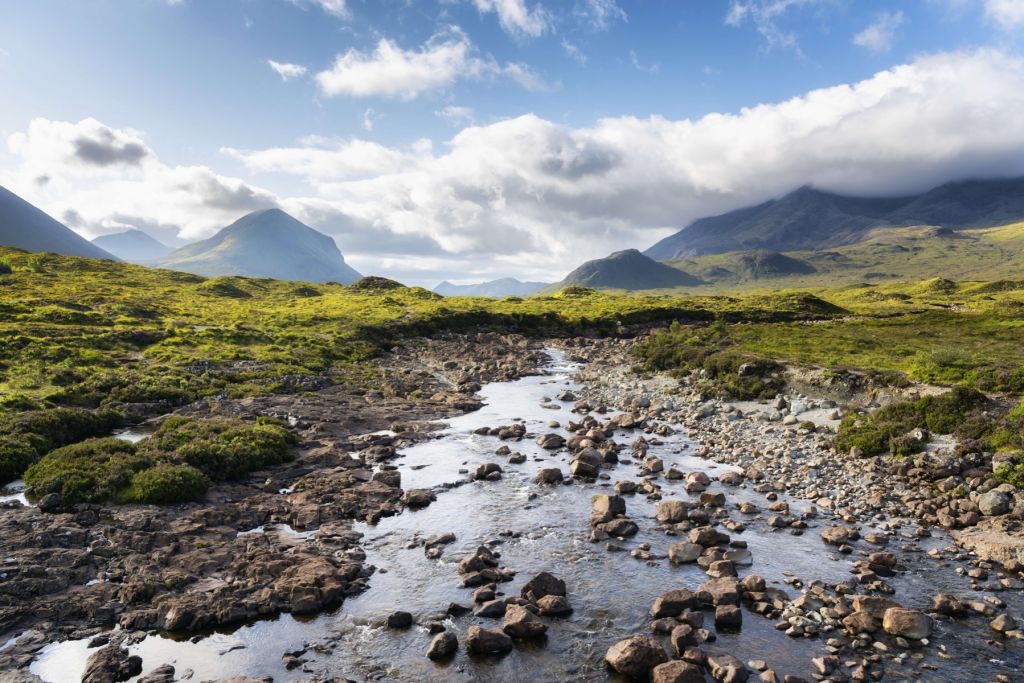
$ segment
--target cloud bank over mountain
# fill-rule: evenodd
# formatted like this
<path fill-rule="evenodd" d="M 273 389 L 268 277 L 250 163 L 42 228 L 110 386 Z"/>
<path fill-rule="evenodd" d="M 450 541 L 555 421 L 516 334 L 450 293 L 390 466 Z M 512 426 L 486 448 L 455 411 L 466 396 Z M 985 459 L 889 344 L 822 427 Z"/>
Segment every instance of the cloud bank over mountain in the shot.
<path fill-rule="evenodd" d="M 844 194 L 890 195 L 919 192 L 951 179 L 1024 175 L 1024 59 L 1000 50 L 984 50 L 928 54 L 855 83 L 819 89 L 791 99 L 693 119 L 617 117 L 599 119 L 592 127 L 570 127 L 530 114 L 464 128 L 447 141 L 421 140 L 402 148 L 359 139 L 308 139 L 290 146 L 223 150 L 226 161 L 241 162 L 249 178 L 225 176 L 205 166 L 174 166 L 164 163 L 139 132 L 111 127 L 90 118 L 76 123 L 37 119 L 6 142 L 20 163 L 0 181 L 58 217 L 74 210 L 77 219 L 68 223 L 90 236 L 143 223 L 173 227 L 182 238 L 201 238 L 248 211 L 277 206 L 336 238 L 351 262 L 363 272 L 388 272 L 411 281 L 436 281 L 456 272 L 465 279 L 510 275 L 533 280 L 557 279 L 578 262 L 629 246 L 645 247 L 696 218 L 760 202 L 806 184 Z M 281 174 L 292 178 L 285 185 L 305 191 L 274 191 Z"/>

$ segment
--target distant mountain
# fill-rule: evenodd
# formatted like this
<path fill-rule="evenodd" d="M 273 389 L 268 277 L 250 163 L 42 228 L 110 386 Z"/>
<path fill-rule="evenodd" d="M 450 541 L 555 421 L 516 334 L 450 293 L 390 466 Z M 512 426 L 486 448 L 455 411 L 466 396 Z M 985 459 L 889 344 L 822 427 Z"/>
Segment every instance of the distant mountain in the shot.
<path fill-rule="evenodd" d="M 658 262 L 642 254 L 634 249 L 612 253 L 608 257 L 587 262 L 570 273 L 557 287 L 576 285 L 599 289 L 643 290 L 695 286 L 701 284 L 700 280 L 681 270 Z"/>
<path fill-rule="evenodd" d="M 115 260 L 115 256 L 90 242 L 23 199 L 0 186 L 0 246 L 11 246 L 34 252 L 52 252 L 66 255 Z"/>
<path fill-rule="evenodd" d="M 717 216 L 697 220 L 646 250 L 644 254 L 659 260 L 677 260 L 699 255 L 751 250 L 765 250 L 775 252 L 817 250 L 859 243 L 874 228 L 929 225 L 959 229 L 1002 225 L 1024 219 L 1024 178 L 1003 180 L 965 181 L 945 184 L 921 195 L 891 198 L 869 198 L 845 196 L 803 187 L 778 199 Z"/>
<path fill-rule="evenodd" d="M 124 261 L 139 263 L 144 263 L 162 258 L 172 253 L 172 248 L 165 245 L 143 231 L 135 229 L 130 229 L 122 232 L 101 236 L 91 240 L 93 244 L 113 254 Z"/>
<path fill-rule="evenodd" d="M 529 296 L 548 286 L 551 283 L 525 282 L 512 278 L 502 278 L 494 280 L 470 285 L 456 285 L 446 281 L 441 282 L 432 290 L 436 293 L 445 296 L 474 296 L 500 298 L 510 296 Z"/>
<path fill-rule="evenodd" d="M 309 227 L 279 209 L 269 209 L 251 213 L 224 228 L 209 239 L 182 247 L 151 265 L 207 276 L 236 275 L 316 282 L 335 282 L 350 284 L 362 276 L 345 263 L 343 256 L 332 238 Z"/>

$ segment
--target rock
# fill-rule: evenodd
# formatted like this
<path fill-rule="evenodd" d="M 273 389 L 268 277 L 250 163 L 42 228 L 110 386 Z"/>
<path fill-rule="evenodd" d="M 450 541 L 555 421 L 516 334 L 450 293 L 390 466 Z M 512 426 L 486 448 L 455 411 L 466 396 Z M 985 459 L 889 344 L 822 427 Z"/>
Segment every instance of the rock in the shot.
<path fill-rule="evenodd" d="M 144 676 L 138 679 L 137 683 L 174 683 L 176 670 L 174 666 L 169 664 L 165 664 L 154 669 Z"/>
<path fill-rule="evenodd" d="M 503 629 L 506 634 L 513 638 L 524 639 L 540 637 L 547 631 L 548 626 L 544 623 L 527 608 L 520 605 L 510 605 L 506 608 Z"/>
<path fill-rule="evenodd" d="M 546 595 L 535 602 L 542 616 L 566 616 L 572 613 L 572 607 L 565 596 L 551 595 Z"/>
<path fill-rule="evenodd" d="M 940 615 L 949 616 L 963 616 L 966 612 L 966 608 L 962 602 L 953 596 L 946 594 L 938 594 L 933 597 L 933 610 Z"/>
<path fill-rule="evenodd" d="M 546 450 L 557 450 L 563 448 L 565 445 L 565 439 L 560 435 L 553 433 L 538 436 L 536 443 L 542 448 Z"/>
<path fill-rule="evenodd" d="M 726 578 L 718 578 L 708 581 L 699 588 L 697 595 L 701 600 L 715 606 L 722 605 L 740 605 L 741 590 L 739 581 L 735 578 L 724 577 Z"/>
<path fill-rule="evenodd" d="M 388 616 L 387 621 L 388 628 L 397 629 L 407 629 L 411 627 L 414 621 L 413 616 L 411 613 L 403 611 L 396 611 Z"/>
<path fill-rule="evenodd" d="M 976 502 L 980 513 L 986 516 L 994 516 L 1006 514 L 1010 511 L 1012 504 L 1012 497 L 1002 491 L 992 490 L 979 496 Z"/>
<path fill-rule="evenodd" d="M 739 629 L 742 625 L 742 611 L 738 606 L 732 605 L 718 605 L 715 610 L 715 626 L 719 629 Z"/>
<path fill-rule="evenodd" d="M 899 636 L 915 640 L 920 640 L 926 638 L 931 634 L 932 624 L 931 617 L 918 610 L 893 607 L 886 610 L 883 617 L 883 629 L 890 635 Z"/>
<path fill-rule="evenodd" d="M 468 627 L 466 639 L 468 651 L 473 654 L 503 654 L 513 650 L 513 641 L 505 632 L 497 628 L 484 628 L 474 625 Z"/>
<path fill-rule="evenodd" d="M 473 478 L 476 480 L 490 480 L 496 478 L 500 478 L 503 470 L 497 463 L 485 463 L 478 466 L 475 471 Z"/>
<path fill-rule="evenodd" d="M 617 516 L 626 514 L 626 505 L 625 501 L 620 495 L 598 494 L 591 497 L 592 509 L 590 520 L 591 524 L 595 525 L 607 522 L 616 518 Z"/>
<path fill-rule="evenodd" d="M 543 468 L 538 471 L 536 478 L 536 482 L 540 484 L 555 484 L 563 481 L 563 474 L 561 470 L 557 468 Z"/>
<path fill-rule="evenodd" d="M 681 661 L 672 661 L 657 665 L 652 671 L 651 676 L 651 683 L 704 683 L 705 679 L 702 669 L 696 665 Z"/>
<path fill-rule="evenodd" d="M 714 654 L 707 657 L 707 665 L 713 677 L 718 681 L 725 683 L 743 683 L 749 679 L 749 671 L 742 661 L 731 655 L 725 654 Z"/>
<path fill-rule="evenodd" d="M 660 472 L 664 470 L 664 464 L 661 458 L 651 456 L 645 459 L 643 463 L 643 467 L 647 472 L 654 473 Z"/>
<path fill-rule="evenodd" d="M 426 507 L 436 499 L 435 495 L 431 492 L 427 490 L 417 489 L 406 490 L 401 499 L 408 507 L 413 509 Z"/>
<path fill-rule="evenodd" d="M 843 618 L 842 623 L 845 628 L 851 633 L 855 635 L 861 633 L 875 633 L 879 628 L 879 620 L 867 611 L 856 611 Z"/>
<path fill-rule="evenodd" d="M 598 525 L 597 528 L 614 537 L 629 537 L 635 535 L 639 530 L 638 526 L 630 519 L 620 518 Z"/>
<path fill-rule="evenodd" d="M 831 545 L 840 546 L 848 543 L 851 538 L 849 529 L 839 526 L 834 526 L 826 529 L 821 533 L 821 537 L 824 542 Z"/>
<path fill-rule="evenodd" d="M 666 617 L 676 617 L 687 610 L 698 609 L 700 605 L 697 595 L 686 589 L 674 589 L 666 592 L 659 596 L 654 602 L 650 612 L 652 617 L 656 619 Z"/>
<path fill-rule="evenodd" d="M 1016 620 L 1007 614 L 1003 613 L 998 616 L 990 623 L 990 627 L 997 632 L 1004 633 L 1018 629 L 1018 624 Z"/>
<path fill-rule="evenodd" d="M 671 500 L 667 501 L 659 502 L 656 507 L 656 521 L 661 524 L 672 524 L 681 522 L 687 520 L 689 505 L 687 502 L 679 500 Z"/>
<path fill-rule="evenodd" d="M 537 603 L 538 601 L 547 596 L 555 596 L 566 597 L 566 585 L 564 581 L 554 576 L 548 572 L 544 571 L 539 573 L 523 586 L 521 590 L 521 596 L 531 602 Z"/>
<path fill-rule="evenodd" d="M 37 501 L 37 506 L 40 511 L 50 513 L 57 512 L 63 508 L 63 501 L 61 495 L 58 493 L 50 493 L 45 495 Z"/>
<path fill-rule="evenodd" d="M 140 657 L 135 655 L 129 655 L 128 649 L 115 645 L 107 645 L 94 653 L 87 659 L 85 671 L 81 679 L 82 683 L 118 683 L 139 675 L 142 671 L 142 661 Z"/>
<path fill-rule="evenodd" d="M 704 547 L 695 543 L 685 542 L 680 542 L 669 547 L 668 552 L 669 559 L 672 563 L 681 564 L 691 563 L 696 561 L 704 551 Z"/>
<path fill-rule="evenodd" d="M 474 616 L 484 618 L 500 618 L 507 612 L 507 603 L 503 600 L 493 599 L 483 603 L 480 608 L 474 612 Z"/>
<path fill-rule="evenodd" d="M 581 460 L 575 460 L 570 463 L 569 469 L 572 475 L 582 479 L 594 479 L 598 477 L 599 473 L 598 467 Z"/>
<path fill-rule="evenodd" d="M 454 655 L 458 648 L 458 640 L 455 634 L 450 631 L 445 631 L 436 635 L 432 640 L 426 654 L 429 659 L 436 661 L 446 659 Z"/>
<path fill-rule="evenodd" d="M 629 678 L 646 680 L 652 670 L 659 665 L 667 662 L 668 658 L 660 642 L 655 637 L 638 635 L 620 641 L 609 648 L 605 656 L 606 663 L 617 672 Z"/>

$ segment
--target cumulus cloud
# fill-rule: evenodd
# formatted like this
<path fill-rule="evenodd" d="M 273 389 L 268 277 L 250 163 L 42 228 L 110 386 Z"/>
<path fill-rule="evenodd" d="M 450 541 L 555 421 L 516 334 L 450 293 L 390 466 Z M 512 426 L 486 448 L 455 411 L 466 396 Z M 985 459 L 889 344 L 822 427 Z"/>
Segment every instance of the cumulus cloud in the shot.
<path fill-rule="evenodd" d="M 268 59 L 267 62 L 271 69 L 277 73 L 281 77 L 282 81 L 287 81 L 305 75 L 308 70 L 306 66 L 288 63 L 283 63 Z"/>
<path fill-rule="evenodd" d="M 856 83 L 815 90 L 788 100 L 690 119 L 613 117 L 577 129 L 531 115 L 463 128 L 444 143 L 419 142 L 399 149 L 361 140 L 307 139 L 293 146 L 259 150 L 223 150 L 252 174 L 291 174 L 305 185 L 301 194 L 281 197 L 236 178 L 226 178 L 202 167 L 169 168 L 151 156 L 140 167 L 120 166 L 124 178 L 78 177 L 83 165 L 70 154 L 56 155 L 63 162 L 46 169 L 55 178 L 43 188 L 31 181 L 44 171 L 26 161 L 12 188 L 56 215 L 73 207 L 88 225 L 119 215 L 172 222 L 194 237 L 230 222 L 251 207 L 275 203 L 313 226 L 335 235 L 347 258 L 363 270 L 423 284 L 455 272 L 465 279 L 512 275 L 534 280 L 557 279 L 584 260 L 627 247 L 643 248 L 694 219 L 757 203 L 807 184 L 830 191 L 863 195 L 911 193 L 954 179 L 1024 174 L 1024 59 L 993 50 L 926 55 Z M 23 160 L 34 158 L 22 145 Z"/>
<path fill-rule="evenodd" d="M 40 117 L 30 122 L 27 131 L 11 135 L 7 141 L 11 151 L 22 158 L 26 168 L 36 177 L 53 176 L 51 169 L 63 167 L 69 172 L 79 175 L 88 175 L 122 171 L 124 167 L 138 167 L 152 157 L 152 153 L 137 132 L 127 129 L 113 129 L 92 118 L 75 123 L 52 121 Z"/>
<path fill-rule="evenodd" d="M 549 87 L 547 83 L 527 66 L 520 63 L 501 65 L 492 58 L 479 56 L 470 38 L 459 27 L 452 26 L 432 36 L 419 50 L 405 50 L 389 39 L 381 38 L 372 53 L 352 48 L 343 55 L 338 55 L 331 67 L 318 73 L 315 77 L 322 92 L 327 96 L 378 97 L 411 100 L 426 92 L 447 87 L 458 81 L 503 76 L 530 90 L 541 90 Z"/>
<path fill-rule="evenodd" d="M 552 28 L 551 15 L 539 2 L 529 8 L 525 0 L 473 0 L 475 7 L 482 13 L 496 12 L 501 28 L 508 33 L 517 36 L 539 37 Z"/>
<path fill-rule="evenodd" d="M 875 21 L 854 36 L 853 43 L 874 52 L 888 52 L 892 46 L 896 30 L 904 23 L 904 15 L 902 11 L 882 12 L 877 15 Z"/>
<path fill-rule="evenodd" d="M 1024 27 L 1024 0 L 985 0 L 984 6 L 985 14 L 1002 28 L 1007 30 L 1016 29 Z"/>

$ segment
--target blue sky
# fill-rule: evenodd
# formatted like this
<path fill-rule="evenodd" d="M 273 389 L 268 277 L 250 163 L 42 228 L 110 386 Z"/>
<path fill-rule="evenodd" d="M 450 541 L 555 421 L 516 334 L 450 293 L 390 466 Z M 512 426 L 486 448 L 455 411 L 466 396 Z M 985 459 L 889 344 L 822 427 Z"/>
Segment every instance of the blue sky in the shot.
<path fill-rule="evenodd" d="M 644 246 L 697 216 L 745 205 L 810 182 L 843 192 L 913 191 L 957 176 L 1018 173 L 1019 127 L 1009 119 L 1021 73 L 1017 47 L 1024 34 L 1024 0 L 920 0 L 902 3 L 867 0 L 566 0 L 96 0 L 3 2 L 0 17 L 0 139 L 0 181 L 88 236 L 138 226 L 169 242 L 203 237 L 250 209 L 276 204 L 332 235 L 357 267 L 417 282 L 510 275 L 556 279 L 583 260 L 619 248 Z M 906 146 L 908 124 L 922 116 L 929 143 L 879 154 L 876 167 L 858 155 L 860 136 Z M 112 145 L 113 155 L 98 161 L 74 153 L 84 135 Z M 983 123 L 990 130 L 965 138 L 964 129 Z M 981 120 L 976 104 L 983 99 L 991 110 Z M 966 79 L 961 98 L 951 80 Z M 807 156 L 809 144 L 827 153 Z"/>

